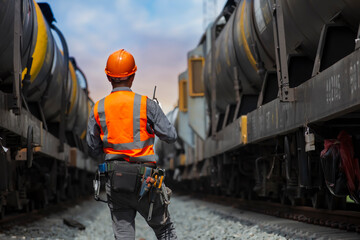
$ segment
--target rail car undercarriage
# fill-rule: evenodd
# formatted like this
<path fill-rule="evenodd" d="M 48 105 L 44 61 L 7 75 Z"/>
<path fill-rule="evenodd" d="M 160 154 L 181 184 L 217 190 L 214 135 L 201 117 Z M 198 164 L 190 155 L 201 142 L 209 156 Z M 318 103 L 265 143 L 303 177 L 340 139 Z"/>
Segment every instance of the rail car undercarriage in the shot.
<path fill-rule="evenodd" d="M 23 108 L 20 115 L 16 115 L 8 107 L 8 99 L 9 95 L 0 91 L 0 117 L 1 121 L 0 132 L 0 190 L 1 216 L 3 217 L 6 212 L 19 211 L 28 211 L 45 206 L 50 202 L 58 202 L 62 200 L 71 199 L 92 192 L 91 183 L 96 166 L 96 162 L 78 149 L 65 144 L 63 153 L 59 151 L 60 141 L 44 129 L 41 121 L 37 119 Z"/>
<path fill-rule="evenodd" d="M 324 179 L 324 173 L 320 158 L 320 153 L 324 148 L 324 139 L 335 139 L 340 131 L 346 131 L 352 138 L 355 155 L 359 157 L 360 129 L 360 51 L 357 47 L 356 50 L 326 69 L 294 88 L 295 96 L 295 101 L 284 102 L 277 98 L 262 105 L 257 109 L 237 118 L 238 114 L 227 111 L 222 118 L 227 119 L 230 115 L 235 119 L 224 125 L 224 119 L 217 127 L 218 131 L 214 137 L 207 137 L 202 148 L 204 158 L 191 164 L 177 167 L 181 173 L 177 180 L 188 183 L 193 190 L 210 192 L 246 198 L 264 198 L 280 202 L 284 204 L 311 206 L 317 208 L 340 209 L 358 209 L 346 196 L 338 197 L 331 193 L 326 186 Z M 236 107 L 227 109 L 239 109 Z"/>

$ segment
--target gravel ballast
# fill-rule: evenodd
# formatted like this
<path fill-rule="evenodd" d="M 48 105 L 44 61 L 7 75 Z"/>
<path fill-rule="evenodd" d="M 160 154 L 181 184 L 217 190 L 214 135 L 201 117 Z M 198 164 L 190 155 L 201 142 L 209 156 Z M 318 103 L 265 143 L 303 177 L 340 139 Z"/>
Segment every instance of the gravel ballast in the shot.
<path fill-rule="evenodd" d="M 245 211 L 229 207 L 206 202 L 185 196 L 176 196 L 172 198 L 169 210 L 176 227 L 176 231 L 179 239 L 270 239 L 328 239 L 320 235 L 315 234 L 321 232 L 331 240 L 330 234 L 332 230 L 339 234 L 336 230 L 311 225 Z M 78 205 L 60 213 L 54 214 L 37 221 L 21 226 L 15 226 L 9 229 L 0 228 L 0 239 L 75 239 L 79 240 L 86 239 L 114 239 L 111 224 L 110 212 L 106 204 L 92 200 L 87 200 Z M 138 214 L 136 218 L 136 239 L 144 239 L 149 240 L 156 239 L 155 235 L 142 217 Z M 82 230 L 65 225 L 63 221 L 64 218 L 76 220 L 87 228 Z"/>

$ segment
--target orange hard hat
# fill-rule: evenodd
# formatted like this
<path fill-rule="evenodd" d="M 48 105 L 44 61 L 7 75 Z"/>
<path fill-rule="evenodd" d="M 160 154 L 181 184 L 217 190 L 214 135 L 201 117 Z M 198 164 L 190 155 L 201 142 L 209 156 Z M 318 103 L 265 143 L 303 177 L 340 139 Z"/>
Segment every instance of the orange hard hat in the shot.
<path fill-rule="evenodd" d="M 105 70 L 105 72 L 108 76 L 117 78 L 121 78 L 129 76 L 133 74 L 137 71 L 137 67 L 135 63 L 135 61 L 132 55 L 128 52 L 123 49 L 122 49 L 113 53 L 109 56 Z"/>

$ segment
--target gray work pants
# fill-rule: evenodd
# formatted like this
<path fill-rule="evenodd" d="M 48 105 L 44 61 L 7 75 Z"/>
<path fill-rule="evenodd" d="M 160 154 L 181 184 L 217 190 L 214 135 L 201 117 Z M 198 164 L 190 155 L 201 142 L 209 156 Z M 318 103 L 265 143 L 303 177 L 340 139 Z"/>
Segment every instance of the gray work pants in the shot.
<path fill-rule="evenodd" d="M 149 200 L 149 196 L 148 192 L 139 202 L 137 193 L 117 192 L 111 191 L 109 182 L 106 183 L 106 190 L 108 202 L 111 213 L 112 223 L 115 239 L 120 239 L 135 240 L 135 220 L 136 212 L 139 212 L 147 220 L 150 205 Z M 169 216 L 167 208 L 161 204 L 160 195 L 156 193 L 156 197 L 152 214 L 152 219 L 146 223 L 152 228 L 155 234 L 158 239 L 177 239 L 174 226 Z"/>

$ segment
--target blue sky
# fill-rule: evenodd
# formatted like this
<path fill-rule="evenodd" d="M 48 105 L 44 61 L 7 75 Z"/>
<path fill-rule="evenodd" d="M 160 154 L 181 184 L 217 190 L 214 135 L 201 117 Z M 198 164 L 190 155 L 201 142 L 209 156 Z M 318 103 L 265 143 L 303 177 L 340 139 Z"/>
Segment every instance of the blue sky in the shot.
<path fill-rule="evenodd" d="M 114 51 L 123 48 L 133 54 L 138 68 L 133 86 L 135 92 L 152 97 L 153 89 L 157 84 L 157 96 L 163 107 L 164 112 L 168 112 L 176 105 L 178 96 L 177 83 L 178 74 L 186 70 L 186 55 L 188 51 L 196 47 L 203 32 L 203 0 L 70 0 L 46 0 L 51 6 L 59 27 L 67 39 L 70 55 L 75 57 L 79 66 L 85 73 L 89 82 L 89 87 L 91 96 L 95 102 L 111 92 L 111 84 L 107 81 L 104 71 L 107 58 Z M 224 4 L 225 0 L 217 0 L 218 13 Z"/>

